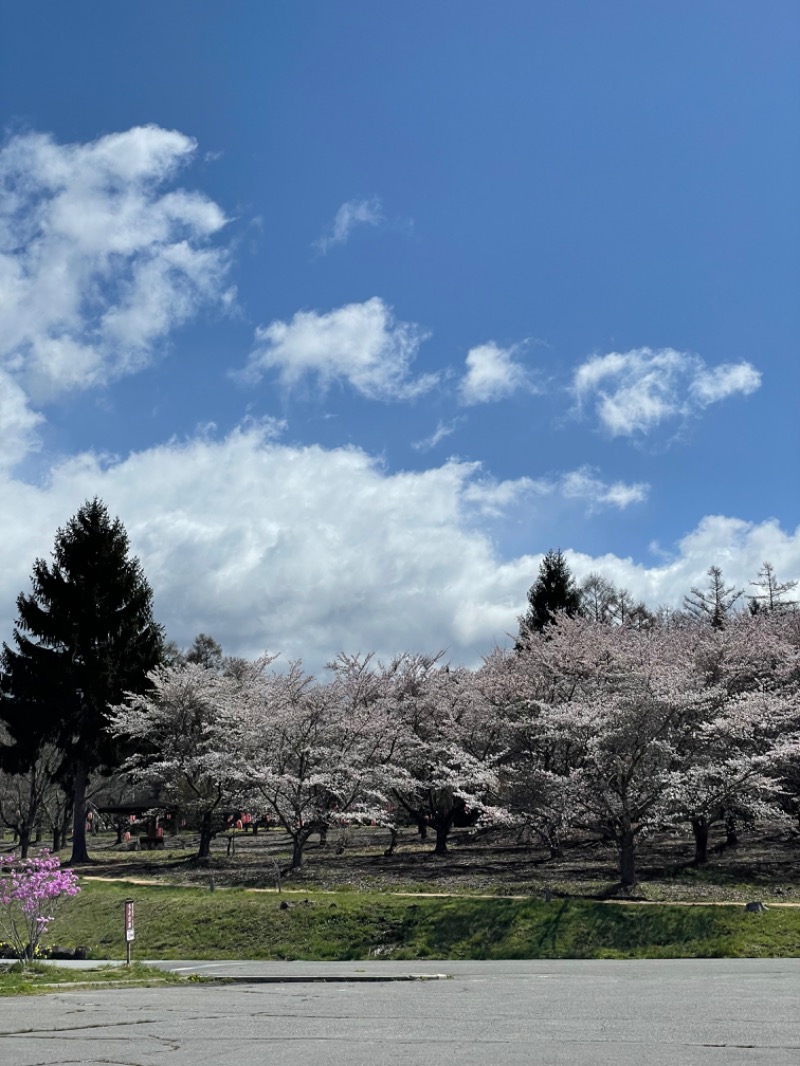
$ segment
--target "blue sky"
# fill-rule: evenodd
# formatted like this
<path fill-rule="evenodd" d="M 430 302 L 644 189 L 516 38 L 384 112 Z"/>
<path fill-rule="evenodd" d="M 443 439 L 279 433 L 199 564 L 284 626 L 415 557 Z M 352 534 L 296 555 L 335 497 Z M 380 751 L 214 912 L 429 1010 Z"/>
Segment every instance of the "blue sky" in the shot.
<path fill-rule="evenodd" d="M 652 604 L 676 604 L 713 563 L 743 587 L 769 559 L 782 580 L 800 576 L 797 479 L 800 243 L 800 11 L 795 3 L 406 3 L 173 3 L 4 5 L 0 18 L 0 91 L 4 128 L 0 164 L 0 491 L 4 530 L 0 569 L 0 629 L 10 638 L 16 594 L 27 586 L 33 557 L 49 553 L 56 528 L 96 493 L 123 519 L 154 589 L 158 616 L 179 644 L 210 631 L 231 652 L 278 651 L 316 667 L 339 651 L 447 650 L 455 661 L 475 662 L 513 629 L 544 550 L 563 547 L 578 578 L 598 569 Z"/>

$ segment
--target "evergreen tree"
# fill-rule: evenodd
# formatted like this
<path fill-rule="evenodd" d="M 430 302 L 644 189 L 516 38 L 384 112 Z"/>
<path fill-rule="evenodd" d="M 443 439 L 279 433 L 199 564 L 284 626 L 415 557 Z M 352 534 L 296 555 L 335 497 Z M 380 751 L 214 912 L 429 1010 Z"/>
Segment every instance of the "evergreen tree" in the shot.
<path fill-rule="evenodd" d="M 15 650 L 4 643 L 1 660 L 3 698 L 0 708 L 13 742 L 9 754 L 18 768 L 33 765 L 42 746 L 52 742 L 60 753 L 59 777 L 74 797 L 72 863 L 88 862 L 85 828 L 87 779 L 92 771 L 112 769 L 119 761 L 118 743 L 109 732 L 106 715 L 109 704 L 119 704 L 127 692 L 141 692 L 147 685 L 147 673 L 161 661 L 164 634 L 152 617 L 152 593 L 137 559 L 130 557 L 127 533 L 119 519 L 111 519 L 104 504 L 96 498 L 86 502 L 64 528 L 57 531 L 51 564 L 37 558 L 32 571 L 33 592 L 17 598 L 18 619 L 14 632 Z"/>
<path fill-rule="evenodd" d="M 543 558 L 537 579 L 528 592 L 529 611 L 520 620 L 520 636 L 517 642 L 517 649 L 526 645 L 528 633 L 541 631 L 555 620 L 558 612 L 563 612 L 571 618 L 581 612 L 581 593 L 574 580 L 562 551 L 550 549 Z"/>
<path fill-rule="evenodd" d="M 762 566 L 757 579 L 749 583 L 760 589 L 760 593 L 748 594 L 749 606 L 751 613 L 756 614 L 763 611 L 770 613 L 791 609 L 797 605 L 797 600 L 784 600 L 785 594 L 795 589 L 799 583 L 795 580 L 783 582 L 778 582 L 774 567 L 766 560 Z"/>
<path fill-rule="evenodd" d="M 184 656 L 186 662 L 195 664 L 218 672 L 222 670 L 224 662 L 223 650 L 220 644 L 211 636 L 202 632 L 195 637 L 191 646 Z"/>
<path fill-rule="evenodd" d="M 706 621 L 713 627 L 719 629 L 724 628 L 729 615 L 736 603 L 743 594 L 743 590 L 725 586 L 722 569 L 718 566 L 712 565 L 707 572 L 709 579 L 708 589 L 704 590 L 695 587 L 691 587 L 691 594 L 684 597 L 684 608 L 695 619 Z"/>

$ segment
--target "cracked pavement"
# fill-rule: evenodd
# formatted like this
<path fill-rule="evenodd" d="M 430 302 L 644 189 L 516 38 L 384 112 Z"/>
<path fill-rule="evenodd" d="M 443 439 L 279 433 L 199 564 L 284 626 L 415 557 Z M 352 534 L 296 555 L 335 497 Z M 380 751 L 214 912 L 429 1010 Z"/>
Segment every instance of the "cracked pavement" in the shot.
<path fill-rule="evenodd" d="M 783 960 L 693 960 L 581 962 L 444 962 L 407 964 L 408 971 L 452 974 L 452 980 L 369 984 L 347 982 L 342 964 L 331 964 L 326 981 L 317 983 L 167 986 L 155 988 L 71 990 L 38 997 L 0 999 L 0 1063 L 4 1066 L 100 1066 L 306 1066 L 312 1062 L 332 1066 L 512 1066 L 524 1063 L 545 1066 L 632 1066 L 646 1060 L 649 1066 L 795 1066 L 800 1059 L 800 960 Z M 286 974 L 325 972 L 325 964 L 283 964 Z M 281 972 L 280 964 L 242 963 L 241 973 Z M 379 964 L 350 964 L 350 971 L 378 968 Z"/>

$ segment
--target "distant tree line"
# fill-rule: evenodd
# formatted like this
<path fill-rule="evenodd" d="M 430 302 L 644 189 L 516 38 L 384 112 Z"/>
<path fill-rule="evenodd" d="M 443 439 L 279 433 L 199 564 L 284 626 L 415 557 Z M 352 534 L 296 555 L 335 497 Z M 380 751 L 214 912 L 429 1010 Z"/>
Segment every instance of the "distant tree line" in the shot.
<path fill-rule="evenodd" d="M 168 643 L 152 615 L 152 594 L 122 526 L 97 499 L 87 502 L 57 535 L 52 563 L 35 561 L 32 593 L 20 594 L 13 646 L 4 645 L 0 665 L 0 817 L 25 851 L 46 826 L 62 846 L 72 825 L 73 863 L 88 861 L 85 824 L 97 783 L 126 782 L 154 796 L 198 832 L 201 857 L 235 811 L 248 810 L 282 827 L 292 840 L 292 866 L 300 866 L 310 836 L 359 822 L 385 826 L 391 851 L 401 825 L 413 825 L 442 854 L 455 827 L 503 825 L 526 831 L 557 855 L 571 834 L 591 834 L 617 850 L 620 883 L 635 884 L 638 842 L 655 831 L 687 831 L 698 863 L 707 861 L 709 831 L 721 823 L 730 837 L 760 820 L 800 818 L 800 615 L 790 597 L 797 582 L 779 582 L 771 565 L 765 562 L 743 611 L 744 591 L 727 586 L 718 566 L 708 569 L 708 585 L 688 593 L 682 611 L 651 610 L 598 573 L 576 583 L 560 550 L 544 556 L 513 649 L 492 651 L 479 669 L 455 668 L 438 656 L 407 652 L 383 664 L 373 656 L 339 655 L 323 680 L 309 675 L 298 662 L 279 672 L 269 657 L 253 661 L 225 656 L 215 638 L 201 633 L 187 651 Z"/>

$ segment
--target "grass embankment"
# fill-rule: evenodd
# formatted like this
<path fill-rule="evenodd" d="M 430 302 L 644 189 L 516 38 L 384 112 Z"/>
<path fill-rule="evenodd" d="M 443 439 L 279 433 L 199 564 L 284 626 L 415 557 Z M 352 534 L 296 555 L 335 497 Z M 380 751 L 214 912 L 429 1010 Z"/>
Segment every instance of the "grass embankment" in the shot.
<path fill-rule="evenodd" d="M 126 967 L 103 967 L 87 970 L 68 969 L 36 962 L 23 970 L 18 963 L 5 970 L 0 970 L 0 996 L 30 995 L 69 989 L 76 986 L 83 989 L 94 987 L 127 987 L 135 985 L 154 985 L 184 983 L 187 979 L 179 976 L 136 964 Z"/>
<path fill-rule="evenodd" d="M 295 959 L 299 960 L 593 958 L 778 957 L 800 956 L 800 908 L 774 908 L 762 913 L 748 913 L 740 906 L 686 906 L 606 903 L 579 899 L 493 899 L 458 896 L 446 898 L 404 897 L 374 892 L 310 893 L 255 893 L 237 889 L 216 890 L 83 882 L 83 891 L 64 905 L 48 934 L 51 944 L 88 947 L 93 958 L 123 958 L 123 900 L 129 896 L 136 901 L 135 957 L 155 959 Z"/>

